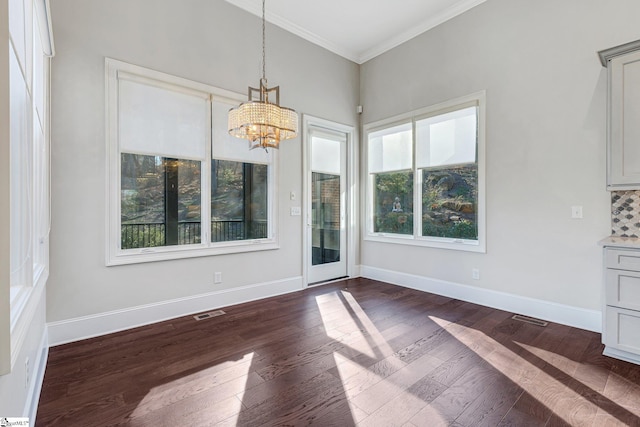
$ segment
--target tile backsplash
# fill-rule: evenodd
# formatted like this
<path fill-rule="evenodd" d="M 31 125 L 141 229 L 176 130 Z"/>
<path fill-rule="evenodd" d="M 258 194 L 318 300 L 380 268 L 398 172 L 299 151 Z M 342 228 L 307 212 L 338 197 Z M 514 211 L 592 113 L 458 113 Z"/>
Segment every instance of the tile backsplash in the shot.
<path fill-rule="evenodd" d="M 611 193 L 612 231 L 612 236 L 629 237 L 640 237 L 640 189 L 633 191 L 615 191 Z"/>

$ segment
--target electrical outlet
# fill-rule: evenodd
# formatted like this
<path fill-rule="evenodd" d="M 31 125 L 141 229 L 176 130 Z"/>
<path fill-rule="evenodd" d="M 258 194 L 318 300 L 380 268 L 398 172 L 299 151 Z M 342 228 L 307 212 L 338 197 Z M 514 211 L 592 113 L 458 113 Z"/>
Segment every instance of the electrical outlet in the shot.
<path fill-rule="evenodd" d="M 572 206 L 571 208 L 572 214 L 572 218 L 575 219 L 582 219 L 583 217 L 583 207 L 581 206 Z"/>
<path fill-rule="evenodd" d="M 218 284 L 222 283 L 222 273 L 220 272 L 215 272 L 214 275 L 214 284 Z"/>
<path fill-rule="evenodd" d="M 475 268 L 473 268 L 472 271 L 472 278 L 475 280 L 479 280 L 480 278 L 480 273 L 479 269 Z"/>

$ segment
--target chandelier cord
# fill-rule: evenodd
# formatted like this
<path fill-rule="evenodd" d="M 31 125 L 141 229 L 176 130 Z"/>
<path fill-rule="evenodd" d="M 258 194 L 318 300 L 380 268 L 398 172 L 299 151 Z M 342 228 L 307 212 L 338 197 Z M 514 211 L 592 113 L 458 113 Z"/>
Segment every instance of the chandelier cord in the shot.
<path fill-rule="evenodd" d="M 267 85 L 266 74 L 266 38 L 266 34 L 265 3 L 266 0 L 262 0 L 262 80 L 266 86 Z"/>
<path fill-rule="evenodd" d="M 266 0 L 262 0 L 262 73 L 259 89 L 249 86 L 247 94 L 248 101 L 230 109 L 228 119 L 228 131 L 231 136 L 250 140 L 250 149 L 261 147 L 265 149 L 272 148 L 278 148 L 280 141 L 295 138 L 298 133 L 298 116 L 294 109 L 279 106 L 279 86 L 268 89 L 266 74 Z M 270 96 L 276 98 L 270 100 Z"/>

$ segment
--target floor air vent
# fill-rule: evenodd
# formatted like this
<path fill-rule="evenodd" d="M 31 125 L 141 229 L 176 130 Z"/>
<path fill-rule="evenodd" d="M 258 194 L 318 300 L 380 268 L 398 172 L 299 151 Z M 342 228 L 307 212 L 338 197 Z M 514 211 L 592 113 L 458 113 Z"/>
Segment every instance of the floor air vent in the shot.
<path fill-rule="evenodd" d="M 195 320 L 199 321 L 214 317 L 220 316 L 226 314 L 223 310 L 217 310 L 211 312 L 199 314 L 193 316 Z"/>
<path fill-rule="evenodd" d="M 545 327 L 548 325 L 548 322 L 533 318 L 517 314 L 513 316 L 512 315 L 512 319 L 520 321 L 538 326 Z"/>

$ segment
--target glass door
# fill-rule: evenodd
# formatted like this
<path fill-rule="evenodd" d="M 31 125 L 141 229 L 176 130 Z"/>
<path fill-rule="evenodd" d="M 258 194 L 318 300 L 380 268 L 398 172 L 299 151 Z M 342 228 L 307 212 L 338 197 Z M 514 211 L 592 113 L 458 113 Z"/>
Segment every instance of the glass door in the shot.
<path fill-rule="evenodd" d="M 310 155 L 308 177 L 309 184 L 307 201 L 308 211 L 307 225 L 308 233 L 307 241 L 310 246 L 307 251 L 308 279 L 309 284 L 319 283 L 347 276 L 346 243 L 346 144 L 347 138 L 346 134 L 313 127 L 309 130 L 308 142 L 310 146 L 308 151 Z"/>

